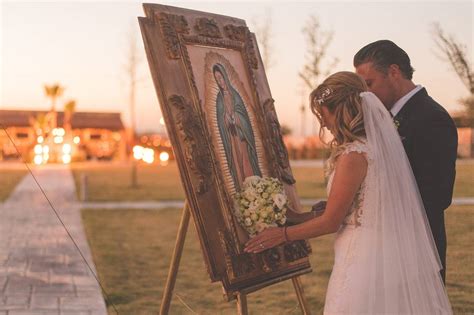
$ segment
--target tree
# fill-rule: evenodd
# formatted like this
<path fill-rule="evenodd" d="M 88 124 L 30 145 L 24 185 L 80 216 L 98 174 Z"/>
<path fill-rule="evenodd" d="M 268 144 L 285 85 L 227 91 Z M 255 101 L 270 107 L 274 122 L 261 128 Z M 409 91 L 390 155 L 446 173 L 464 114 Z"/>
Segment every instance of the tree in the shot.
<path fill-rule="evenodd" d="M 466 45 L 458 41 L 454 36 L 446 34 L 439 23 L 433 23 L 432 33 L 434 41 L 442 55 L 437 57 L 443 60 L 449 62 L 452 68 L 468 90 L 471 95 L 460 100 L 461 104 L 463 104 L 465 108 L 465 112 L 468 117 L 474 117 L 474 72 L 472 66 L 472 62 L 470 59 L 471 54 L 468 54 Z"/>
<path fill-rule="evenodd" d="M 132 149 L 132 159 L 131 182 L 131 187 L 135 188 L 138 187 L 137 178 L 137 163 L 133 155 L 133 147 L 135 143 L 136 132 L 135 128 L 136 90 L 137 85 L 140 80 L 138 77 L 138 69 L 143 59 L 142 55 L 138 49 L 137 40 L 137 31 L 132 25 L 129 30 L 128 37 L 126 60 L 124 67 L 124 72 L 127 78 L 129 89 L 129 97 L 130 119 L 131 141 L 130 146 Z"/>
<path fill-rule="evenodd" d="M 51 115 L 51 120 L 50 124 L 51 124 L 50 128 L 56 128 L 57 126 L 57 115 L 55 109 L 56 111 L 56 102 L 58 98 L 62 95 L 64 91 L 64 87 L 61 86 L 57 83 L 50 85 L 44 85 L 44 89 L 46 96 L 50 99 L 51 103 L 51 111 L 50 109 Z"/>
<path fill-rule="evenodd" d="M 290 134 L 292 134 L 292 130 L 289 126 L 282 124 L 281 127 L 281 132 L 282 136 L 292 135 Z"/>
<path fill-rule="evenodd" d="M 64 104 L 64 119 L 63 126 L 67 133 L 71 131 L 72 127 L 71 126 L 72 117 L 75 111 L 76 105 L 76 101 L 74 100 L 70 100 Z"/>
<path fill-rule="evenodd" d="M 47 130 L 48 126 L 47 114 L 41 113 L 36 116 L 30 116 L 29 118 L 29 122 L 30 124 L 33 128 L 37 136 L 42 135 L 44 136 Z"/>
<path fill-rule="evenodd" d="M 257 39 L 262 56 L 262 61 L 264 65 L 265 71 L 268 73 L 269 70 L 275 63 L 273 59 L 273 32 L 272 13 L 270 9 L 267 9 L 265 16 L 261 21 L 257 18 L 253 18 L 252 21 L 253 27 L 255 31 Z"/>
<path fill-rule="evenodd" d="M 302 31 L 306 39 L 307 46 L 306 55 L 306 63 L 303 68 L 299 73 L 299 76 L 303 81 L 307 88 L 312 90 L 316 88 L 319 83 L 321 76 L 327 76 L 330 72 L 337 64 L 339 62 L 338 58 L 334 58 L 331 63 L 324 72 L 322 68 L 322 61 L 326 58 L 327 50 L 333 39 L 334 34 L 333 31 L 326 31 L 322 30 L 318 17 L 311 15 Z"/>
<path fill-rule="evenodd" d="M 333 39 L 334 34 L 333 31 L 326 31 L 322 29 L 319 20 L 317 16 L 311 15 L 302 31 L 305 37 L 307 46 L 306 55 L 306 63 L 303 68 L 299 73 L 299 76 L 307 89 L 312 90 L 316 88 L 320 82 L 322 76 L 327 76 L 330 72 L 338 63 L 338 58 L 333 58 L 326 70 L 324 72 L 322 62 L 327 58 L 327 50 Z M 302 120 L 302 133 L 304 137 L 304 129 L 306 109 L 305 102 L 302 102 L 301 110 Z"/>

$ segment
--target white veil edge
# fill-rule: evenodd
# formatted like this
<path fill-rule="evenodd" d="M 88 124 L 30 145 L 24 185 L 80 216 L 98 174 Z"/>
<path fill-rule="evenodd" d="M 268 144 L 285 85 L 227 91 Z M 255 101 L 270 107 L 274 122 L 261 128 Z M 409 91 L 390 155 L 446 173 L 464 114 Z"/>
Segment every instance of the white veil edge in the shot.
<path fill-rule="evenodd" d="M 371 170 L 367 173 L 364 209 L 361 219 L 362 225 L 357 230 L 358 236 L 353 263 L 349 269 L 349 281 L 356 281 L 362 289 L 358 292 L 349 292 L 351 307 L 355 314 L 453 314 L 439 271 L 441 264 L 417 184 L 400 138 L 390 115 L 379 99 L 372 92 L 362 92 L 361 97 L 367 142 L 373 164 Z"/>

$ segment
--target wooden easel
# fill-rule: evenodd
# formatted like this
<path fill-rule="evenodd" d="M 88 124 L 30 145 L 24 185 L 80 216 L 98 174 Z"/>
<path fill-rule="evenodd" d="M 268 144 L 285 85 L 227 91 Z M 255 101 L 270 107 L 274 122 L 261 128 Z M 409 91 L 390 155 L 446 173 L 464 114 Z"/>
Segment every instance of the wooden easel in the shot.
<path fill-rule="evenodd" d="M 176 280 L 181 257 L 183 251 L 184 243 L 190 220 L 190 214 L 189 205 L 186 199 L 184 206 L 181 221 L 179 227 L 174 250 L 166 282 L 159 314 L 162 315 L 168 315 L 172 296 Z M 301 310 L 304 315 L 310 315 L 309 306 L 304 296 L 304 291 L 298 276 L 294 276 L 292 281 L 298 300 Z M 247 293 L 243 292 L 239 292 L 237 295 L 237 315 L 248 315 L 247 297 Z"/>

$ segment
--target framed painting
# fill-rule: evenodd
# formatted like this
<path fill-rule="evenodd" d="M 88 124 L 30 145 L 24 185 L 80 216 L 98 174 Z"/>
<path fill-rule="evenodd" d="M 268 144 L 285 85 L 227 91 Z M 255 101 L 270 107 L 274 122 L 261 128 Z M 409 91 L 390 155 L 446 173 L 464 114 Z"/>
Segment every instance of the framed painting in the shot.
<path fill-rule="evenodd" d="M 241 189 L 245 179 L 250 176 L 266 176 L 277 178 L 283 185 L 291 207 L 290 211 L 300 211 L 301 207 L 296 193 L 295 182 L 289 164 L 287 151 L 283 143 L 278 120 L 255 37 L 242 19 L 156 4 L 144 4 L 145 18 L 140 16 L 139 20 L 150 69 L 170 140 L 172 144 L 189 207 L 197 229 L 205 262 L 212 281 L 221 281 L 228 299 L 233 299 L 237 292 L 251 292 L 271 284 L 312 271 L 307 257 L 311 250 L 307 241 L 296 241 L 267 250 L 259 254 L 250 254 L 243 251 L 244 245 L 250 236 L 239 223 L 234 213 L 234 197 Z"/>

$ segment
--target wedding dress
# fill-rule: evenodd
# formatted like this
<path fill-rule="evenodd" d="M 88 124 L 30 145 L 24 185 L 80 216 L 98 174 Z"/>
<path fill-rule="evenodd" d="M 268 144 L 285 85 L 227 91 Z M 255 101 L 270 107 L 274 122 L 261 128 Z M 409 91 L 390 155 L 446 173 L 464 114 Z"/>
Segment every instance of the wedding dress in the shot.
<path fill-rule="evenodd" d="M 378 98 L 370 92 L 361 92 L 366 137 L 365 141 L 357 141 L 347 144 L 341 154 L 356 152 L 363 154 L 368 163 L 367 174 L 356 195 L 349 211 L 336 235 L 335 244 L 335 260 L 327 291 L 324 314 L 452 314 L 452 310 L 439 272 L 441 265 L 420 195 L 408 160 L 398 133 L 388 112 Z M 327 189 L 329 193 L 334 175 L 334 165 L 330 170 Z"/>

